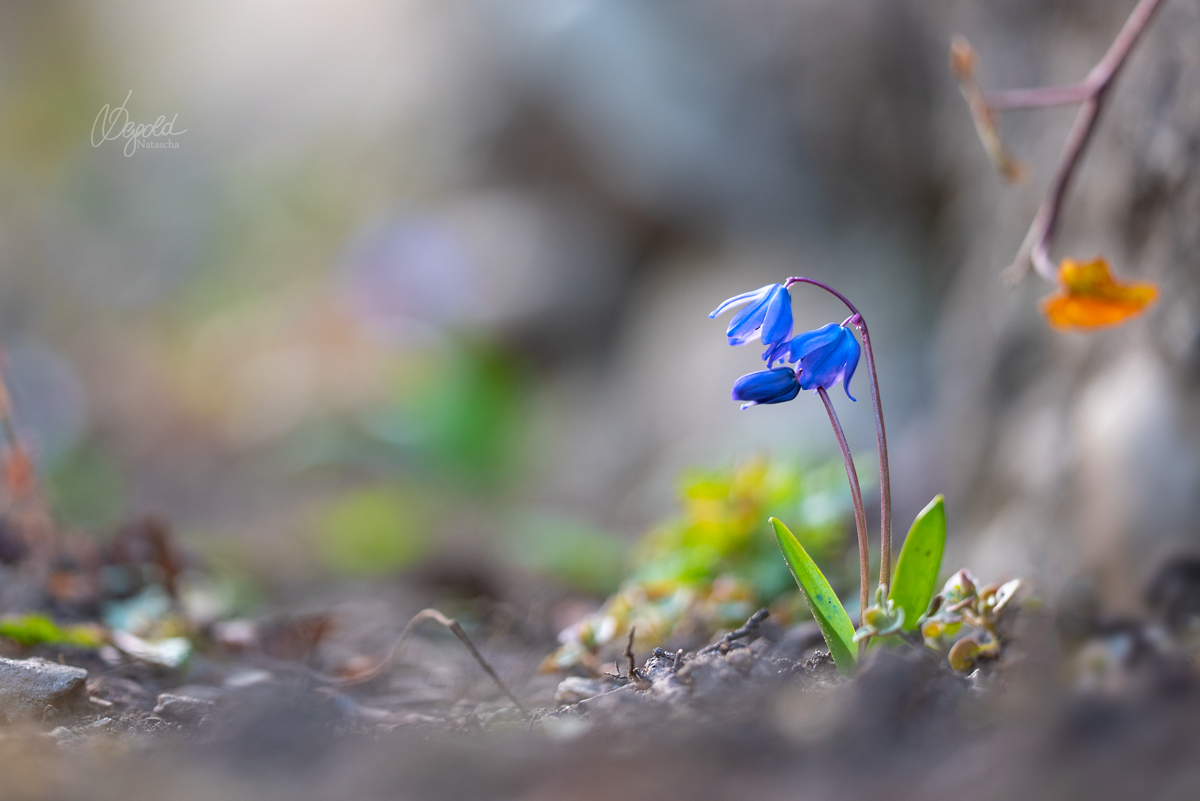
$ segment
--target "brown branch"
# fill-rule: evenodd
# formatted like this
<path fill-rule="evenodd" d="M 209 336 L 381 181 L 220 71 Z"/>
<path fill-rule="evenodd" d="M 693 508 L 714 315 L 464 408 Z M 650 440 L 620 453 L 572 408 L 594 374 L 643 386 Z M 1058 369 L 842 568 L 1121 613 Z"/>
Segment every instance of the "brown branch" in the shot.
<path fill-rule="evenodd" d="M 631 626 L 628 636 L 627 643 L 623 654 L 627 660 L 627 677 L 632 680 L 636 674 L 636 670 L 634 656 L 632 648 L 635 636 L 636 626 Z"/>
<path fill-rule="evenodd" d="M 726 653 L 731 643 L 736 640 L 750 635 L 756 632 L 762 623 L 769 615 L 769 609 L 763 608 L 753 614 L 744 625 L 726 634 L 716 642 L 702 648 L 696 653 L 703 654 L 715 652 Z"/>
<path fill-rule="evenodd" d="M 635 660 L 633 652 L 633 647 L 635 636 L 636 626 L 631 626 L 626 646 L 624 651 L 624 655 L 627 661 L 627 668 L 628 678 L 636 687 L 643 688 L 648 687 L 649 683 L 635 667 Z"/>
<path fill-rule="evenodd" d="M 1005 281 L 1013 285 L 1022 279 L 1031 267 L 1050 283 L 1057 283 L 1057 270 L 1049 254 L 1072 176 L 1092 136 L 1113 82 L 1163 0 L 1139 0 L 1108 50 L 1083 81 L 1067 85 L 984 93 L 973 83 L 974 55 L 964 38 L 957 37 L 952 47 L 952 66 L 970 106 L 983 143 L 1001 171 L 1007 175 L 1004 160 L 1007 154 L 994 127 L 994 112 L 998 110 L 1047 107 L 1056 105 L 1081 104 L 1045 197 L 1013 263 L 1004 272 Z"/>
<path fill-rule="evenodd" d="M 1008 183 L 1015 183 L 1025 180 L 1025 170 L 1023 166 L 1005 145 L 997 129 L 995 111 L 973 77 L 978 63 L 974 51 L 964 37 L 955 36 L 951 46 L 951 68 L 959 83 L 961 92 L 968 104 L 978 136 L 995 168 Z"/>
<path fill-rule="evenodd" d="M 1053 107 L 1065 105 L 1077 105 L 1087 99 L 1094 91 L 1094 86 L 1087 80 L 1065 85 L 987 92 L 983 95 L 988 107 L 994 111 Z"/>

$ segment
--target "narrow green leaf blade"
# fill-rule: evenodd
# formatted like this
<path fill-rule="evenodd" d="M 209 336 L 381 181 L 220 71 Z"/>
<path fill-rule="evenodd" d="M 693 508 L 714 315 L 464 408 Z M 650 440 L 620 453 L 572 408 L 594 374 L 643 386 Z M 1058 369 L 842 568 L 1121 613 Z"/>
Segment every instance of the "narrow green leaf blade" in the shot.
<path fill-rule="evenodd" d="M 916 516 L 900 553 L 888 597 L 905 612 L 904 630 L 917 629 L 919 617 L 924 614 L 935 591 L 945 545 L 946 528 L 943 496 L 939 494 Z"/>
<path fill-rule="evenodd" d="M 770 518 L 781 551 L 819 626 L 840 674 L 848 675 L 855 664 L 857 647 L 853 640 L 855 629 L 843 606 L 818 567 L 789 529 L 779 519 Z"/>

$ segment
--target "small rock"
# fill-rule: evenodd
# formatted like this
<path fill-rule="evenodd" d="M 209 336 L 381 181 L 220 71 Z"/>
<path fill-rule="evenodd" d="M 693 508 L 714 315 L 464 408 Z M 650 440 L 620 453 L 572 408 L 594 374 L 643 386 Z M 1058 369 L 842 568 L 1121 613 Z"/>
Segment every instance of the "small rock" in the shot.
<path fill-rule="evenodd" d="M 223 698 L 223 693 L 220 688 L 208 685 L 196 684 L 193 683 L 173 688 L 169 694 L 176 696 L 184 696 L 207 701 L 220 702 Z"/>
<path fill-rule="evenodd" d="M 85 726 L 72 728 L 64 726 L 59 726 L 50 731 L 48 736 L 54 740 L 61 746 L 70 746 L 84 743 L 90 735 L 109 733 L 113 730 L 115 723 L 112 719 L 106 717 Z"/>
<path fill-rule="evenodd" d="M 275 675 L 265 670 L 252 668 L 238 671 L 230 674 L 224 681 L 224 688 L 234 690 L 239 690 L 254 686 L 275 682 Z"/>
<path fill-rule="evenodd" d="M 86 685 L 88 673 L 84 669 L 62 665 L 39 658 L 20 660 L 0 658 L 0 717 L 9 722 L 24 719 L 42 720 L 48 706 L 58 712 L 70 711 L 87 700 Z"/>
<path fill-rule="evenodd" d="M 221 647 L 234 652 L 239 652 L 256 647 L 259 643 L 259 634 L 257 625 L 253 620 L 236 619 L 215 623 L 212 628 L 213 638 Z"/>
<path fill-rule="evenodd" d="M 588 678 L 571 676 L 564 678 L 557 687 L 553 701 L 555 706 L 571 705 L 602 694 L 616 688 L 618 685 L 610 680 L 602 678 Z"/>
<path fill-rule="evenodd" d="M 591 728 L 591 724 L 583 717 L 578 715 L 552 715 L 540 719 L 541 728 L 551 739 L 561 741 L 568 741 L 576 739 L 585 734 Z"/>
<path fill-rule="evenodd" d="M 212 701 L 188 696 L 163 693 L 158 696 L 158 703 L 152 712 L 165 720 L 188 724 L 198 723 L 216 708 L 216 703 Z"/>
<path fill-rule="evenodd" d="M 66 744 L 72 744 L 83 737 L 79 730 L 73 729 L 63 726 L 57 726 L 49 732 L 47 736 L 61 745 Z"/>

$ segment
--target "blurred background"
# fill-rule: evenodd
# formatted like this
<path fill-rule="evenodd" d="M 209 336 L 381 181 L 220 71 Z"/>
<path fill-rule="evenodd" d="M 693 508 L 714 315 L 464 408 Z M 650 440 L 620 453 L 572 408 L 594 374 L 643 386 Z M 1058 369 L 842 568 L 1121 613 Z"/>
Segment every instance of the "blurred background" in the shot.
<path fill-rule="evenodd" d="M 1194 543 L 1200 502 L 1200 304 L 1197 297 L 1200 199 L 1193 168 L 1200 153 L 1200 6 L 1170 1 L 1123 76 L 1075 187 L 1056 256 L 1106 254 L 1119 274 L 1159 281 L 1164 297 L 1148 315 L 1116 330 L 1086 335 L 1051 332 L 1035 310 L 1043 285 L 1007 289 L 998 281 L 1032 219 L 1074 113 L 1069 109 L 1008 114 L 1001 126 L 1032 178 L 1008 188 L 992 172 L 946 63 L 951 34 L 964 33 L 978 49 L 986 89 L 1077 81 L 1104 52 L 1133 3 L 1079 0 L 954 3 L 907 0 L 502 0 L 223 0 L 202 4 L 33 0 L 0 4 L 0 337 L 16 414 L 58 517 L 66 526 L 104 533 L 135 514 L 160 513 L 189 545 L 268 593 L 464 564 L 514 565 L 602 594 L 618 585 L 630 543 L 674 508 L 681 475 L 691 468 L 718 469 L 755 455 L 815 466 L 837 453 L 822 407 L 814 398 L 741 412 L 728 395 L 733 379 L 761 365 L 753 348 L 730 348 L 707 313 L 728 296 L 800 273 L 834 283 L 871 321 L 891 442 L 897 537 L 934 492 L 946 492 L 952 563 L 986 578 L 1025 574 L 1048 596 L 1086 580 L 1117 606 L 1137 603 L 1134 587 L 1165 550 Z M 131 121 L 175 120 L 174 147 L 123 152 L 125 142 L 88 139 L 98 112 L 127 98 Z M 855 405 L 834 393 L 853 447 L 873 470 L 874 431 L 864 374 L 859 370 Z M 795 291 L 799 331 L 845 316 L 819 293 Z"/>

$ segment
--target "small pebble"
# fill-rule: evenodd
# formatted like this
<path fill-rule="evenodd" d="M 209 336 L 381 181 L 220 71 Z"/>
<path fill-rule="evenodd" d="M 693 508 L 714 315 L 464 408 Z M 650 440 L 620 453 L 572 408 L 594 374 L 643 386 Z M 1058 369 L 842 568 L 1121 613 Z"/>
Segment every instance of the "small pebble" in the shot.
<path fill-rule="evenodd" d="M 275 681 L 275 676 L 266 670 L 258 669 L 247 669 L 232 673 L 224 680 L 223 684 L 226 689 L 237 690 Z"/>
<path fill-rule="evenodd" d="M 216 702 L 188 696 L 163 693 L 158 696 L 158 702 L 152 713 L 166 720 L 188 724 L 198 723 L 216 708 Z"/>
<path fill-rule="evenodd" d="M 616 685 L 605 679 L 577 677 L 572 676 L 563 679 L 556 690 L 553 702 L 555 706 L 561 706 L 570 705 L 597 696 L 614 688 Z"/>

